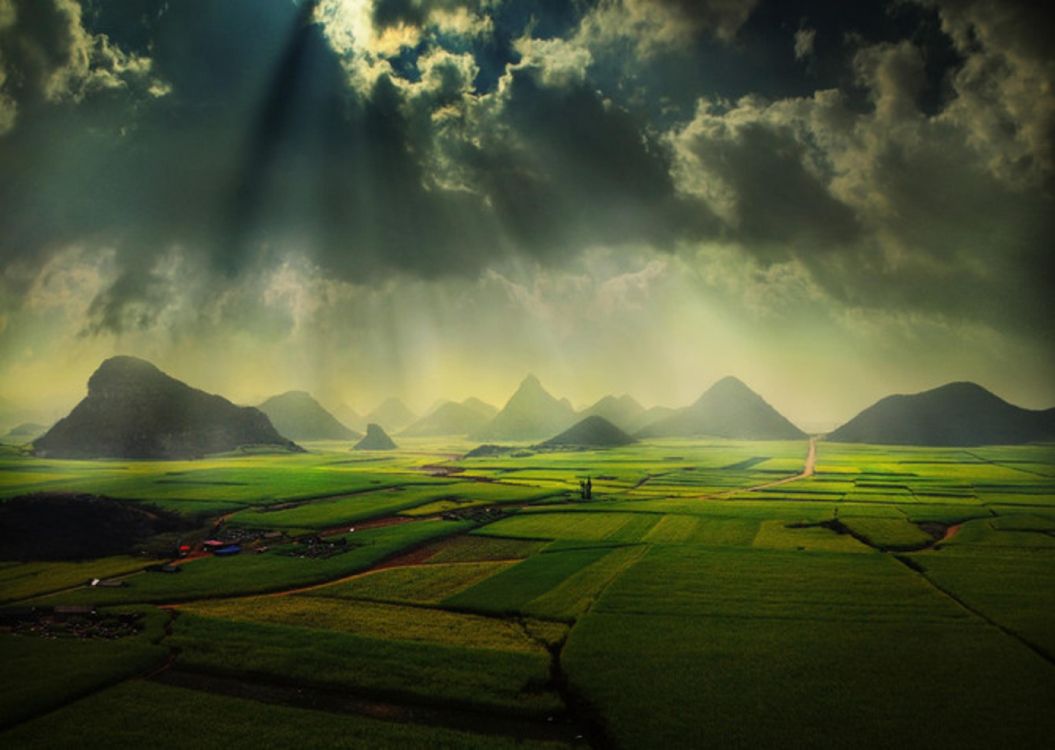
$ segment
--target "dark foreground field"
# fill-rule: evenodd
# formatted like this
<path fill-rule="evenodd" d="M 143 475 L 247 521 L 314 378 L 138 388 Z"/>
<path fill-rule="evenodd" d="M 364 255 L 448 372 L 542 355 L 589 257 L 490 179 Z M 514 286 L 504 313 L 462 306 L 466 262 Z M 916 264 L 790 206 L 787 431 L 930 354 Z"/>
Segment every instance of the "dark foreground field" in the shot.
<path fill-rule="evenodd" d="M 86 560 L 82 537 L 114 540 L 87 521 L 79 537 L 58 519 L 14 537 L 0 563 L 0 747 L 620 747 L 1050 747 L 1055 720 L 1055 447 L 916 449 L 818 443 L 814 466 L 806 442 L 658 441 L 614 450 L 455 459 L 471 446 L 432 439 L 386 454 L 351 454 L 344 443 L 315 444 L 303 455 L 241 456 L 182 462 L 57 461 L 28 458 L 14 450 L 0 456 L 0 494 L 5 500 L 41 492 L 109 498 L 171 520 Z M 229 557 L 200 551 L 208 538 L 240 547 Z M 591 477 L 593 499 L 579 498 L 579 481 Z"/>

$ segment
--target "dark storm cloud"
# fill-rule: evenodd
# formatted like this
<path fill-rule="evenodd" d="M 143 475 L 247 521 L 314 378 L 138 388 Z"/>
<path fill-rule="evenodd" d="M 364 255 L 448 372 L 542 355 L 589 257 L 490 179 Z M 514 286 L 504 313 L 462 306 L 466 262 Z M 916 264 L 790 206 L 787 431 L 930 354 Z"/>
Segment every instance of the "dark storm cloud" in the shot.
<path fill-rule="evenodd" d="M 95 331 L 151 325 L 166 296 L 154 266 L 174 248 L 199 258 L 221 277 L 233 278 L 250 266 L 304 253 L 334 278 L 363 282 L 399 272 L 424 277 L 475 274 L 506 255 L 558 263 L 591 246 L 648 245 L 665 251 L 705 241 L 733 244 L 761 263 L 796 262 L 840 305 L 924 311 L 1043 331 L 1051 319 L 1051 278 L 1039 272 L 1052 239 L 1053 68 L 1038 14 L 1024 5 L 982 1 L 863 3 L 605 0 L 595 3 L 376 0 L 369 15 L 373 30 L 334 28 L 343 7 L 329 2 L 325 24 L 312 14 L 316 3 L 275 0 L 0 1 L 0 248 L 4 264 L 40 264 L 66 245 L 113 248 L 124 271 L 90 308 Z M 795 33 L 807 27 L 813 34 L 809 55 L 795 53 Z"/>
<path fill-rule="evenodd" d="M 259 259 L 260 248 L 287 242 L 313 252 L 320 264 L 350 279 L 365 279 L 388 268 L 427 276 L 477 272 L 490 258 L 504 223 L 520 250 L 542 255 L 573 251 L 583 243 L 642 239 L 667 243 L 681 223 L 665 157 L 641 137 L 642 125 L 618 110 L 606 111 L 598 95 L 582 86 L 570 91 L 543 91 L 526 71 L 514 74 L 502 116 L 523 137 L 516 146 L 497 141 L 493 152 L 466 153 L 475 191 L 445 191 L 427 183 L 420 156 L 430 149 L 429 132 L 415 132 L 400 89 L 384 74 L 364 97 L 349 89 L 344 70 L 316 24 L 304 23 L 304 9 L 273 2 L 263 14 L 257 1 L 233 0 L 227 3 L 185 2 L 171 5 L 138 3 L 138 18 L 154 25 L 153 73 L 173 91 L 157 101 L 136 100 L 128 91 L 113 99 L 97 98 L 78 107 L 45 107 L 0 143 L 8 168 L 0 179 L 5 258 L 34 256 L 68 243 L 87 241 L 116 246 L 133 267 L 96 307 L 105 326 L 116 320 L 121 299 L 135 299 L 135 279 L 145 279 L 146 259 L 175 245 L 210 256 L 218 268 L 230 274 Z M 120 41 L 124 36 L 106 12 L 94 17 Z"/>

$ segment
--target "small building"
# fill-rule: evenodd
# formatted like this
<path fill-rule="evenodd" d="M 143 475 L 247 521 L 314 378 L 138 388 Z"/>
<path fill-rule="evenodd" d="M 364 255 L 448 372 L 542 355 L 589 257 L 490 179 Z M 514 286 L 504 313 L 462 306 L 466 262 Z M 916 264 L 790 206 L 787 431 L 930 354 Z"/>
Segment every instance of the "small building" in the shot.
<path fill-rule="evenodd" d="M 53 612 L 57 616 L 67 616 L 90 615 L 95 613 L 95 605 L 58 605 L 54 607 Z"/>
<path fill-rule="evenodd" d="M 93 579 L 92 584 L 93 587 L 110 588 L 118 588 L 127 586 L 127 584 L 124 580 L 118 579 Z"/>

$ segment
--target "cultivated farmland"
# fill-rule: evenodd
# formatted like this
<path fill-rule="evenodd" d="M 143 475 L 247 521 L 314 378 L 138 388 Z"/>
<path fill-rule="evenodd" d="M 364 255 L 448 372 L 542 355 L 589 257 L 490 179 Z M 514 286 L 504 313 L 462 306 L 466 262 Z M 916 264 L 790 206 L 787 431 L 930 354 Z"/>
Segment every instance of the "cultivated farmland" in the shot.
<path fill-rule="evenodd" d="M 0 456 L 0 498 L 39 492 L 79 492 L 176 512 L 187 527 L 102 559 L 0 562 L 0 647 L 10 679 L 0 700 L 0 742 L 13 747 L 54 747 L 105 736 L 140 744 L 177 726 L 181 712 L 224 719 L 207 741 L 199 727 L 186 728 L 180 745 L 249 736 L 264 745 L 407 747 L 658 747 L 805 745 L 829 747 L 1044 745 L 1055 729 L 1049 708 L 1055 687 L 1055 448 L 1041 445 L 963 449 L 817 444 L 816 472 L 800 477 L 807 443 L 664 439 L 598 451 L 533 452 L 464 459 L 465 445 L 415 438 L 399 451 L 352 456 L 342 443 L 311 444 L 307 454 L 214 457 L 197 461 L 57 461 L 9 453 Z M 114 723 L 118 711 L 143 716 L 139 722 Z M 594 496 L 582 499 L 578 483 L 590 477 Z"/>

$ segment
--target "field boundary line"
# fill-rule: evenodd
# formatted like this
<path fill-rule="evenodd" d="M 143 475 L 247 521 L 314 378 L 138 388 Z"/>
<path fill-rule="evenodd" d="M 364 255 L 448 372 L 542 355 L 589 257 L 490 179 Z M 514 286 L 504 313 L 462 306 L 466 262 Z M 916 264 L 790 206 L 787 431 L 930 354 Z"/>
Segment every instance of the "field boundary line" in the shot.
<path fill-rule="evenodd" d="M 968 612 L 1024 646 L 1034 653 L 1051 666 L 1055 667 L 1055 658 L 1042 647 L 1034 643 L 1012 629 L 998 622 L 977 608 L 969 604 L 953 592 L 939 584 L 927 574 L 924 567 L 910 558 L 899 554 L 892 554 L 893 558 L 925 581 L 934 589 Z"/>

